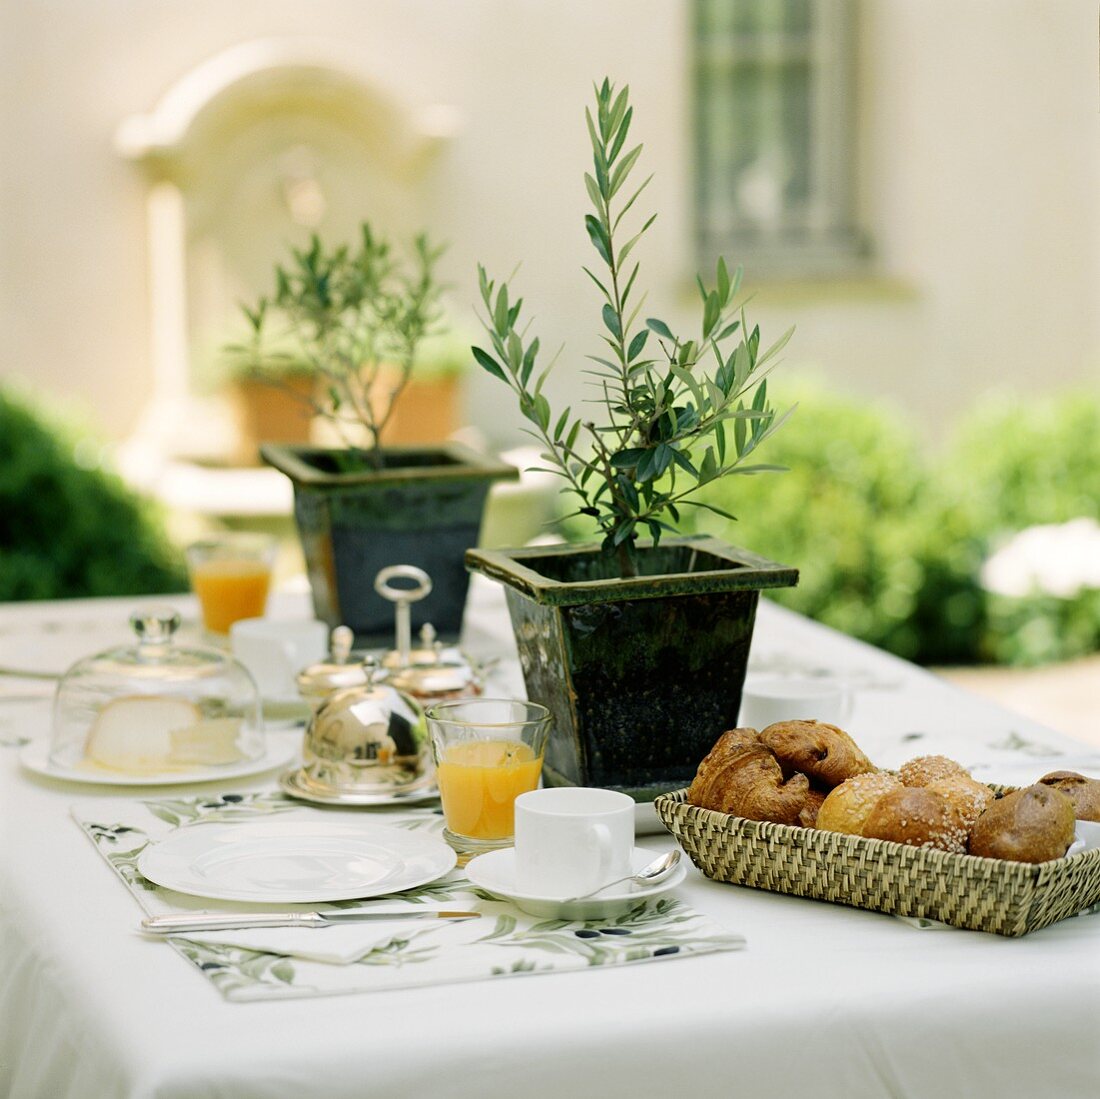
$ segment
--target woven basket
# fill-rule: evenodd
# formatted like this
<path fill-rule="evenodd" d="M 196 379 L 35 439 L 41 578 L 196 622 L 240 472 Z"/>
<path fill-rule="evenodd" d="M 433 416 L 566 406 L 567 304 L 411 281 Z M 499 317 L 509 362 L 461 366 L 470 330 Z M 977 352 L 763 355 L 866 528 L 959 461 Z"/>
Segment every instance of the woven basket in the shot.
<path fill-rule="evenodd" d="M 1100 848 L 1038 865 L 949 853 L 825 831 L 750 820 L 692 806 L 685 801 L 686 789 L 657 797 L 654 805 L 659 816 L 704 875 L 715 880 L 892 914 L 933 919 L 956 927 L 1018 937 L 1076 914 L 1100 901 Z"/>

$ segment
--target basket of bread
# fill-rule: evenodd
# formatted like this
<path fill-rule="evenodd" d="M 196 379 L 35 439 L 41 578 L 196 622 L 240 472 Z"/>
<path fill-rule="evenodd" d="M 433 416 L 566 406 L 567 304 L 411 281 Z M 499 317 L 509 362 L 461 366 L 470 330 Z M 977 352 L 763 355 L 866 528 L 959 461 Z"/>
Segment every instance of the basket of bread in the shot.
<path fill-rule="evenodd" d="M 1025 789 L 988 786 L 974 780 L 962 765 L 944 756 L 918 756 L 894 772 L 877 769 L 844 730 L 817 721 L 787 721 L 762 729 L 739 728 L 725 732 L 702 762 L 690 787 L 656 798 L 656 812 L 698 868 L 714 880 L 849 905 L 890 914 L 931 919 L 962 928 L 1019 937 L 1100 903 L 1100 848 L 1080 843 L 1078 821 L 1100 822 L 1100 781 L 1071 772 L 1052 772 Z"/>

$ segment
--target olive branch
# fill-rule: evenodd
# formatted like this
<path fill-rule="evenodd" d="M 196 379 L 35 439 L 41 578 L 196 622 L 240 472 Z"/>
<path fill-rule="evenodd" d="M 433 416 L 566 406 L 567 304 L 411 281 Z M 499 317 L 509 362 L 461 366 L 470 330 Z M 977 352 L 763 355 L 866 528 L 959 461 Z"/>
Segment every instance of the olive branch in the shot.
<path fill-rule="evenodd" d="M 511 296 L 509 280 L 492 281 L 478 265 L 479 287 L 490 348 L 472 347 L 477 363 L 512 389 L 549 472 L 565 480 L 562 491 L 578 498 L 574 514 L 592 517 L 603 535 L 602 551 L 617 556 L 622 576 L 635 575 L 637 534 L 645 530 L 658 545 L 664 532 L 676 532 L 681 506 L 701 507 L 731 519 L 735 518 L 711 503 L 690 499 L 703 485 L 728 475 L 779 471 L 785 467 L 745 461 L 794 411 L 778 416 L 768 402 L 766 379 L 794 329 L 761 353 L 759 326 L 749 329 L 740 288 L 742 273 L 718 259 L 713 287 L 696 277 L 703 305 L 698 337 L 683 340 L 662 320 L 651 317 L 637 324 L 645 298 L 635 287 L 641 265 L 631 255 L 658 215 L 652 214 L 621 244 L 625 220 L 653 176 L 634 187 L 630 179 L 644 146 L 625 146 L 633 117 L 628 86 L 619 91 L 606 79 L 595 89 L 595 114 L 585 109 L 594 169 L 583 177 L 593 211 L 584 217 L 588 236 L 605 269 L 599 275 L 588 267 L 582 268 L 603 296 L 601 338 L 609 351 L 588 356 L 593 365 L 585 369 L 599 395 L 585 403 L 601 406 L 600 423 L 567 407 L 556 416 L 542 390 L 558 356 L 539 371 L 540 341 L 519 324 L 524 300 Z"/>
<path fill-rule="evenodd" d="M 425 235 L 416 236 L 409 263 L 394 255 L 391 244 L 363 222 L 357 248 L 342 245 L 329 250 L 315 233 L 308 249 L 292 249 L 290 263 L 275 265 L 275 289 L 270 297 L 261 297 L 255 308 L 241 307 L 250 329 L 250 342 L 226 347 L 252 375 L 262 380 L 274 380 L 290 369 L 303 368 L 320 379 L 319 396 L 304 398 L 314 411 L 331 422 L 352 454 L 362 454 L 376 469 L 382 465 L 381 438 L 412 372 L 417 348 L 423 338 L 437 331 L 441 287 L 435 279 L 435 266 L 444 249 L 433 246 Z M 273 314 L 284 322 L 273 349 L 269 346 Z M 359 428 L 366 434 L 365 447 L 354 436 Z M 382 373 L 385 367 L 396 367 L 396 374 Z"/>

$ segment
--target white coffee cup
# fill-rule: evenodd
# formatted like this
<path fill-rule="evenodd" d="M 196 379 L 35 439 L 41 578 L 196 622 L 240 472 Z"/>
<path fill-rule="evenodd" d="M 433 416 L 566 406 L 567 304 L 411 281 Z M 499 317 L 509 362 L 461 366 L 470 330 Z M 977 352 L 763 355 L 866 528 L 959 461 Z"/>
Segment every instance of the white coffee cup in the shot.
<path fill-rule="evenodd" d="M 297 698 L 295 675 L 305 667 L 319 661 L 325 656 L 328 646 L 328 628 L 325 623 L 314 620 L 286 620 L 263 618 L 236 621 L 230 628 L 231 650 L 252 674 L 262 697 L 273 700 L 288 700 Z"/>
<path fill-rule="evenodd" d="M 632 873 L 635 803 L 628 795 L 615 791 L 582 787 L 559 787 L 535 790 L 520 795 L 515 801 L 515 858 L 517 891 L 530 896 L 564 898 L 586 894 Z"/>
<path fill-rule="evenodd" d="M 776 722 L 798 720 L 815 720 L 831 724 L 841 725 L 851 717 L 854 700 L 852 692 L 843 685 L 831 680 L 807 677 L 748 677 L 743 688 L 738 725 L 761 730 Z"/>

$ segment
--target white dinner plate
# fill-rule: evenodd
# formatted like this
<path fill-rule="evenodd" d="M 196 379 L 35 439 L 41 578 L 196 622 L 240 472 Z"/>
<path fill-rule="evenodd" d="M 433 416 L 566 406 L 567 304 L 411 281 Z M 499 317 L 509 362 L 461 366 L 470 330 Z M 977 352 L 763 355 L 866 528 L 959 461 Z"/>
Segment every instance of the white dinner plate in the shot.
<path fill-rule="evenodd" d="M 209 899 L 275 904 L 312 903 L 377 897 L 425 884 L 446 875 L 456 865 L 457 855 L 438 836 L 382 825 L 363 817 L 337 816 L 305 810 L 262 820 L 200 823 L 178 828 L 162 841 L 146 847 L 138 859 L 138 869 L 149 881 L 180 892 Z"/>
<path fill-rule="evenodd" d="M 265 733 L 265 753 L 255 760 L 244 760 L 238 763 L 145 774 L 132 774 L 117 772 L 90 764 L 86 767 L 67 767 L 57 765 L 50 761 L 48 741 L 36 740 L 25 746 L 20 755 L 21 765 L 31 772 L 52 778 L 83 784 L 125 786 L 155 786 L 204 783 L 251 776 L 279 767 L 284 767 L 295 758 L 301 747 L 301 732 L 291 734 Z"/>
<path fill-rule="evenodd" d="M 518 892 L 516 887 L 515 848 L 505 848 L 477 856 L 466 865 L 465 871 L 470 881 L 480 888 L 511 901 L 523 911 L 539 917 L 581 920 L 609 918 L 627 911 L 640 902 L 663 895 L 681 884 L 687 873 L 686 860 L 682 860 L 667 879 L 645 887 L 626 882 L 610 887 L 594 897 L 575 901 L 565 901 L 559 898 L 532 895 Z M 635 873 L 659 856 L 661 852 L 635 847 L 632 856 L 632 866 Z"/>

